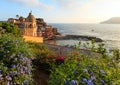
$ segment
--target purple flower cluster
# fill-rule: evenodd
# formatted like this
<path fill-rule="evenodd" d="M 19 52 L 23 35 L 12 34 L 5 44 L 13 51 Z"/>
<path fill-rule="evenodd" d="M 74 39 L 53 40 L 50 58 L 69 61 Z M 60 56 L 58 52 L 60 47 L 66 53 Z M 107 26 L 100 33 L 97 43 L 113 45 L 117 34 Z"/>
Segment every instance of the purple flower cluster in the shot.
<path fill-rule="evenodd" d="M 102 85 L 106 84 L 105 83 L 105 81 L 104 80 L 100 80 L 95 77 L 94 73 L 91 72 L 91 73 L 87 70 L 89 69 L 83 69 L 83 73 L 84 72 L 89 75 L 89 76 L 88 80 L 87 78 L 82 78 L 82 80 L 81 81 L 75 80 L 67 81 L 69 80 L 64 79 L 64 84 L 67 85 L 77 85 L 82 81 L 84 84 L 89 85 L 95 85 L 95 82 L 98 82 Z M 74 71 L 74 75 L 76 78 L 79 74 L 79 71 L 75 70 Z M 98 70 L 98 74 L 100 71 L 100 73 L 105 74 L 107 73 L 102 70 Z"/>
<path fill-rule="evenodd" d="M 78 85 L 78 84 L 77 80 L 73 80 L 69 81 L 65 79 L 64 80 L 64 84 L 67 85 Z"/>
<path fill-rule="evenodd" d="M 71 80 L 71 85 L 77 85 L 77 81 L 75 80 Z"/>
<path fill-rule="evenodd" d="M 96 81 L 102 84 L 103 85 L 105 84 L 104 80 L 97 80 L 97 79 L 94 75 L 93 73 L 88 74 L 90 75 L 90 76 L 89 80 L 85 78 L 82 79 L 82 82 L 86 83 L 88 85 L 95 85 L 94 82 L 96 82 Z M 103 70 L 99 70 L 100 73 L 105 74 L 106 74 Z M 88 70 L 86 69 L 84 69 L 84 72 L 88 73 Z"/>
<path fill-rule="evenodd" d="M 105 74 L 107 73 L 102 70 L 99 70 L 100 73 Z"/>
<path fill-rule="evenodd" d="M 27 47 L 25 42 L 21 40 L 22 41 L 13 38 L 12 40 L 12 38 L 8 39 L 10 37 L 8 36 L 9 37 L 0 38 L 0 39 L 4 41 L 0 41 L 0 60 L 1 58 L 0 63 L 1 63 L 0 66 L 0 81 L 2 85 L 4 84 L 9 85 L 30 85 L 30 82 L 28 82 L 32 80 L 31 77 L 31 73 L 32 67 L 31 58 L 29 58 L 33 55 L 31 54 L 30 53 L 28 49 L 30 48 Z"/>
<path fill-rule="evenodd" d="M 7 67 L 5 66 L 1 66 L 0 71 L 0 81 L 5 80 L 4 82 L 6 82 L 6 85 L 10 85 L 12 81 L 12 85 L 15 85 L 20 83 L 16 82 L 16 78 L 18 81 L 20 79 L 19 76 L 22 76 L 23 78 L 27 76 L 30 76 L 31 74 L 31 68 L 32 68 L 31 64 L 31 60 L 30 59 L 25 57 L 20 57 L 22 58 L 14 58 L 15 61 L 17 61 L 17 64 L 11 64 L 11 65 Z M 29 85 L 29 81 L 27 80 L 26 80 L 28 84 L 24 84 L 26 85 Z M 23 83 L 25 83 L 24 80 Z M 4 69 L 1 69 L 2 68 Z"/>

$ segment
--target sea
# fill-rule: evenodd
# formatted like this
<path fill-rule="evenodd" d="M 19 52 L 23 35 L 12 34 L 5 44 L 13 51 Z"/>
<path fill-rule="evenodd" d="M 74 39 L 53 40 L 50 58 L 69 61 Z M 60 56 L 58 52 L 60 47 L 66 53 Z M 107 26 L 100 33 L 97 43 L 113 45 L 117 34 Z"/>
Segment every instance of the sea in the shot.
<path fill-rule="evenodd" d="M 105 44 L 105 47 L 109 49 L 120 49 L 120 24 L 74 24 L 70 23 L 72 24 L 60 23 L 48 23 L 59 30 L 57 31 L 59 32 L 63 35 L 81 35 L 94 36 L 102 39 L 104 44 Z M 89 42 L 91 41 L 77 40 L 58 40 L 54 41 L 49 41 L 49 43 L 53 43 L 57 45 L 63 45 L 61 46 L 70 45 L 74 45 L 80 43 L 78 42 L 87 43 L 85 42 Z"/>

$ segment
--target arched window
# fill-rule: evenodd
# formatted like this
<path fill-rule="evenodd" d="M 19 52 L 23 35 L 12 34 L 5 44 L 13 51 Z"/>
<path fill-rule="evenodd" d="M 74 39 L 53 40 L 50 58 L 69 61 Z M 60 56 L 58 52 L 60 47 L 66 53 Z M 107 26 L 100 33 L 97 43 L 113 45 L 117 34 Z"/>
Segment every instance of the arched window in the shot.
<path fill-rule="evenodd" d="M 29 28 L 32 28 L 33 27 L 31 23 L 29 26 Z"/>

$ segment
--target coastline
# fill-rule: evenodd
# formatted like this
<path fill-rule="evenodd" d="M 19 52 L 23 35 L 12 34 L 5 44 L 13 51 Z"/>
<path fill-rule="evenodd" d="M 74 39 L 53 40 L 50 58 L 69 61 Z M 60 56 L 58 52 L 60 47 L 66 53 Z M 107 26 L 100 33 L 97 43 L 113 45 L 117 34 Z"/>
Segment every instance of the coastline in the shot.
<path fill-rule="evenodd" d="M 56 37 L 56 36 L 52 38 L 46 39 L 47 40 L 80 40 L 87 41 L 94 40 L 96 42 L 102 42 L 104 41 L 100 38 L 92 36 L 80 35 L 64 35 L 66 36 L 62 36 Z"/>

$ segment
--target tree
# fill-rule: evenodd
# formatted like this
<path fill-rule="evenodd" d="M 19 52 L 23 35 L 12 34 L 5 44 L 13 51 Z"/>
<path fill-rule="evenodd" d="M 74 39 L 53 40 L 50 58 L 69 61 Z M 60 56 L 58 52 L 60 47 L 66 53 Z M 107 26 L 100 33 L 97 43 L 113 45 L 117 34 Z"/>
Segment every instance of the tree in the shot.
<path fill-rule="evenodd" d="M 19 15 L 17 13 L 16 18 L 19 19 Z"/>

